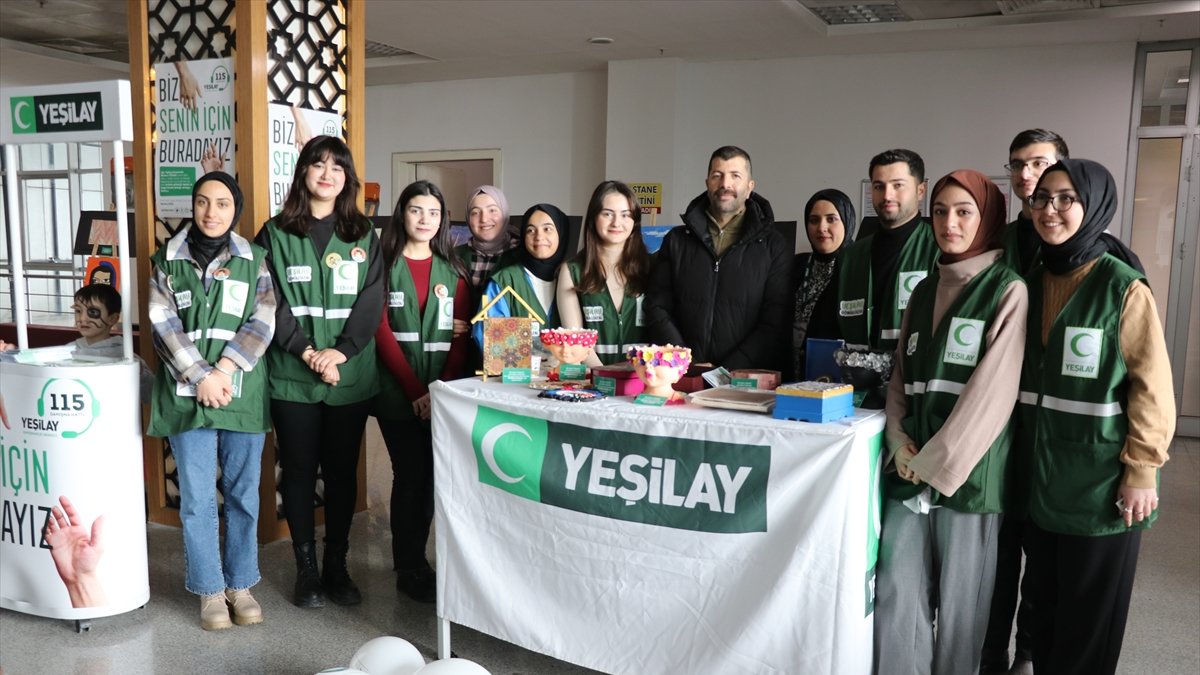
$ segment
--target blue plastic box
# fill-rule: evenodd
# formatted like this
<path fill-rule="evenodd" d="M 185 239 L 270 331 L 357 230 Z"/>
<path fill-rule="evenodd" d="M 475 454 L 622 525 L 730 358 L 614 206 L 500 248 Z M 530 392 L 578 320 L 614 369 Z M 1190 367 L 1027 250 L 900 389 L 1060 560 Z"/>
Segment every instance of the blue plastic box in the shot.
<path fill-rule="evenodd" d="M 854 415 L 853 398 L 853 387 L 835 383 L 803 382 L 781 385 L 776 391 L 776 403 L 772 415 L 777 419 L 786 419 L 817 423 L 825 423 Z"/>

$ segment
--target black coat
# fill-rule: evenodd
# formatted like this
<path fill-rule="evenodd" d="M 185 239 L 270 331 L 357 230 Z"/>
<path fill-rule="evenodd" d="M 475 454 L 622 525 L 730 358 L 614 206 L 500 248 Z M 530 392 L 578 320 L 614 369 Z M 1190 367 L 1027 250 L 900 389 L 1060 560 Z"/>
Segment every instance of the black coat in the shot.
<path fill-rule="evenodd" d="M 658 344 L 670 343 L 691 348 L 694 363 L 706 362 L 732 369 L 741 368 L 785 369 L 788 361 L 792 314 L 791 273 L 793 254 L 783 236 L 774 228 L 772 208 L 767 200 L 752 192 L 746 203 L 746 210 L 740 238 L 718 260 L 708 231 L 707 194 L 702 194 L 691 202 L 682 217 L 684 224 L 668 232 L 656 256 L 644 305 L 646 339 Z"/>

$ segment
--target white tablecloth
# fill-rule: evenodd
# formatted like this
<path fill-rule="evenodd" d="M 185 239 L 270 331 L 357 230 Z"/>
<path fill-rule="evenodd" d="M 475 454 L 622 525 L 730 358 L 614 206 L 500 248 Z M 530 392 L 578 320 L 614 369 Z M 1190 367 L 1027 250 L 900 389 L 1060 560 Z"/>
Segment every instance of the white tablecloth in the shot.
<path fill-rule="evenodd" d="M 854 417 L 821 426 L 774 419 L 767 415 L 684 406 L 645 407 L 620 397 L 579 404 L 537 399 L 537 390 L 470 379 L 433 385 L 438 587 L 438 616 L 560 659 L 610 673 L 663 674 L 870 673 L 874 574 L 879 532 L 879 470 L 883 413 L 862 411 Z"/>

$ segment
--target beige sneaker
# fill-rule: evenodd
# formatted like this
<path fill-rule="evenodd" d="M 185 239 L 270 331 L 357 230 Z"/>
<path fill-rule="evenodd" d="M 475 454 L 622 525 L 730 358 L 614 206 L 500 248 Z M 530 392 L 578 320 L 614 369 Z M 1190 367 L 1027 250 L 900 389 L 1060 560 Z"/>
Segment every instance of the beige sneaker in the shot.
<path fill-rule="evenodd" d="M 252 596 L 248 588 L 236 591 L 227 589 L 224 595 L 232 609 L 233 622 L 241 626 L 257 624 L 263 622 L 263 613 L 260 605 Z"/>
<path fill-rule="evenodd" d="M 226 602 L 226 598 L 223 593 L 201 596 L 201 625 L 204 630 L 219 630 L 229 628 L 233 625 L 230 619 L 229 609 Z"/>

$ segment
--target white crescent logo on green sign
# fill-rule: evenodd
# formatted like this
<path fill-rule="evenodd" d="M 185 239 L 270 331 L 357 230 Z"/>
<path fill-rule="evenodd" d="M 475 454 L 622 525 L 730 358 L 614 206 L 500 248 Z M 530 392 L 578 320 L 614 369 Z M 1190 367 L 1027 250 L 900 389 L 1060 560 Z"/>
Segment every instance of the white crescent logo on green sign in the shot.
<path fill-rule="evenodd" d="M 496 477 L 505 482 L 512 484 L 517 483 L 525 478 L 525 474 L 515 477 L 509 475 L 502 470 L 496 462 L 495 451 L 496 445 L 500 438 L 511 433 L 517 433 L 525 437 L 527 441 L 532 441 L 531 436 L 519 425 L 512 423 L 502 423 L 492 428 L 486 432 L 480 444 L 480 449 L 486 464 Z"/>
<path fill-rule="evenodd" d="M 27 131 L 32 130 L 34 124 L 32 104 L 30 98 L 24 97 L 25 98 L 14 99 L 12 108 L 13 116 L 14 130 Z"/>

